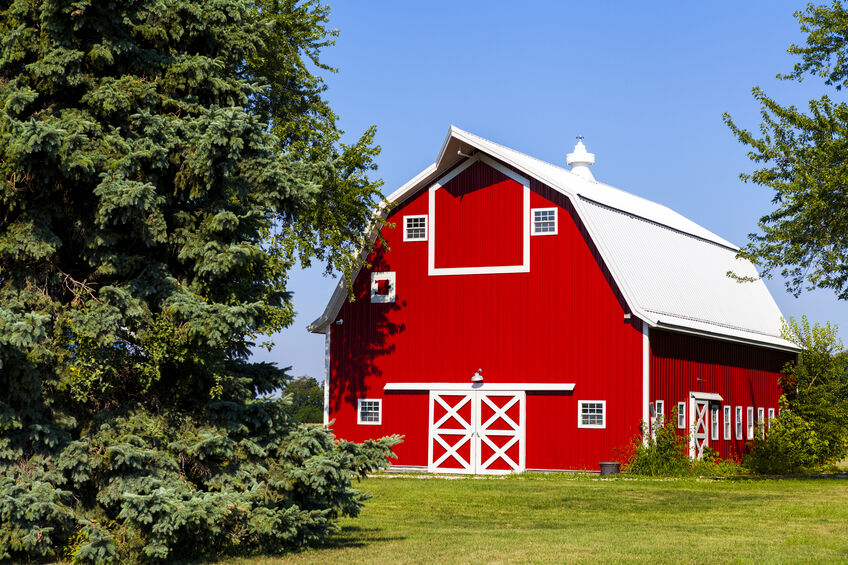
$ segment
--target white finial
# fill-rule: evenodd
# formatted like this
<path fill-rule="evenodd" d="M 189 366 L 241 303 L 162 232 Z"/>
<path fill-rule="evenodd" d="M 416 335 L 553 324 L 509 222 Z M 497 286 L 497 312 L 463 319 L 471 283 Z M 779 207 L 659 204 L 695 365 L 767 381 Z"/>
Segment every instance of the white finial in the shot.
<path fill-rule="evenodd" d="M 583 142 L 583 136 L 577 136 L 578 141 L 573 152 L 567 155 L 567 165 L 572 166 L 571 172 L 588 180 L 595 180 L 588 166 L 595 164 L 595 155 L 592 153 L 588 153 Z"/>

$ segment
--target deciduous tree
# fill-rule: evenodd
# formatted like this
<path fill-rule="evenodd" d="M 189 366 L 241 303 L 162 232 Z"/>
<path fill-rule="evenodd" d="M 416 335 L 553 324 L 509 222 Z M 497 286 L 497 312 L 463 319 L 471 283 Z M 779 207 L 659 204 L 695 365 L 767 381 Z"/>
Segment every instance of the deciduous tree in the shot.
<path fill-rule="evenodd" d="M 842 88 L 848 85 L 848 14 L 842 2 L 835 1 L 828 5 L 808 5 L 805 11 L 795 13 L 806 35 L 806 45 L 792 45 L 788 52 L 801 57 L 790 73 L 777 77 L 801 82 L 807 76 L 822 78 L 825 86 L 832 89 L 834 98 L 826 94 L 809 102 L 807 110 L 782 105 L 758 87 L 752 91 L 761 105 L 762 123 L 757 134 L 742 128 L 725 113 L 724 119 L 736 137 L 750 148 L 749 158 L 761 167 L 741 178 L 773 189 L 775 209 L 759 220 L 760 233 L 750 234 L 750 242 L 740 253 L 758 265 L 766 277 L 778 271 L 785 279 L 788 290 L 797 295 L 805 289 L 820 288 L 831 289 L 841 300 L 848 299 L 848 144 L 848 108 L 842 96 Z"/>

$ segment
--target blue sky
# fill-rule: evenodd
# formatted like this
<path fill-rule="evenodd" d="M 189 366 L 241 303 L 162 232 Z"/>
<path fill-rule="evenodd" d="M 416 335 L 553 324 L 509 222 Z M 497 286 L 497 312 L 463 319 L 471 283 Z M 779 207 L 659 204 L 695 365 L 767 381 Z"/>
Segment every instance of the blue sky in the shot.
<path fill-rule="evenodd" d="M 327 96 L 351 142 L 372 123 L 378 126 L 377 141 L 382 148 L 376 177 L 384 179 L 383 193 L 389 194 L 433 161 L 451 124 L 552 163 L 563 164 L 578 135 L 584 135 L 588 150 L 596 154 L 595 179 L 669 206 L 735 244 L 742 246 L 762 215 L 770 209 L 771 194 L 767 189 L 739 181 L 739 173 L 753 169 L 744 147 L 734 139 L 720 117 L 728 111 L 740 125 L 755 130 L 759 125 L 759 108 L 749 92 L 757 84 L 781 102 L 802 105 L 826 91 L 819 81 L 792 82 L 776 80 L 775 74 L 789 71 L 796 60 L 785 49 L 804 39 L 792 14 L 805 3 L 774 0 L 690 2 L 437 1 L 417 2 L 336 0 L 332 5 L 332 26 L 341 32 L 336 45 L 324 52 L 324 61 L 340 70 L 327 78 Z M 257 351 L 255 358 L 292 366 L 292 375 L 323 376 L 323 337 L 306 333 L 306 325 L 321 314 L 336 282 L 316 269 L 293 272 L 291 282 L 298 317 L 291 328 L 273 338 L 277 345 L 271 352 Z M 798 300 L 787 293 L 781 279 L 766 281 L 784 315 L 839 323 L 843 337 L 848 329 L 846 307 L 826 291 L 804 293 Z"/>

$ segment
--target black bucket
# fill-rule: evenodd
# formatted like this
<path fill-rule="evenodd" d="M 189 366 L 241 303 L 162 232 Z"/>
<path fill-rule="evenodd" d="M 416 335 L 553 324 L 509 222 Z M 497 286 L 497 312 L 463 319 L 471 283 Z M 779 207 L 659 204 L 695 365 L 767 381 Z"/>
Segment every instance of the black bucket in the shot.
<path fill-rule="evenodd" d="M 600 462 L 600 475 L 603 476 L 618 474 L 620 471 L 620 462 Z"/>

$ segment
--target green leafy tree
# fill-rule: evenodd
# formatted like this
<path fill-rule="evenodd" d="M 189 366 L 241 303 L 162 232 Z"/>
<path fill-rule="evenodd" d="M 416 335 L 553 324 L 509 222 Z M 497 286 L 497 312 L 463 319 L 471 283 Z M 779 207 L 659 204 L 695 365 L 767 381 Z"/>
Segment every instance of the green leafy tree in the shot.
<path fill-rule="evenodd" d="M 840 459 L 846 455 L 846 440 L 848 436 L 848 357 L 838 336 L 836 326 L 829 324 L 812 326 L 805 316 L 800 322 L 791 319 L 783 326 L 783 337 L 801 347 L 797 362 L 788 364 L 781 379 L 781 384 L 788 409 L 814 431 L 817 439 L 812 459 L 816 464 L 821 465 Z"/>
<path fill-rule="evenodd" d="M 848 163 L 844 157 L 848 152 L 848 106 L 842 98 L 842 88 L 848 84 L 848 14 L 842 2 L 835 1 L 828 5 L 808 5 L 805 12 L 795 12 L 802 31 L 807 34 L 805 45 L 791 45 L 788 52 L 801 58 L 791 72 L 777 78 L 800 81 L 809 76 L 822 79 L 826 88 L 833 88 L 834 99 L 827 95 L 810 101 L 807 110 L 782 105 L 757 87 L 752 92 L 761 105 L 762 121 L 758 135 L 740 127 L 725 113 L 724 120 L 738 139 L 750 148 L 749 158 L 762 167 L 741 178 L 773 189 L 775 209 L 759 220 L 760 233 L 750 234 L 751 242 L 739 253 L 760 266 L 765 277 L 777 271 L 785 278 L 788 290 L 797 296 L 803 289 L 822 288 L 831 289 L 841 300 L 848 299 Z"/>
<path fill-rule="evenodd" d="M 289 395 L 291 405 L 289 408 L 289 412 L 294 420 L 305 423 L 321 423 L 323 420 L 323 386 L 314 378 L 306 376 L 301 376 L 289 382 L 283 392 L 284 395 Z"/>
<path fill-rule="evenodd" d="M 379 184 L 367 178 L 377 151 L 371 129 L 351 146 L 341 144 L 335 116 L 322 96 L 325 83 L 308 69 L 329 70 L 319 62 L 320 50 L 332 43 L 327 8 L 316 1 L 226 0 L 138 0 L 122 2 L 43 0 L 0 0 L 0 519 L 0 558 L 66 557 L 79 562 L 154 560 L 204 555 L 287 551 L 321 539 L 333 530 L 335 517 L 357 514 L 366 496 L 351 487 L 353 479 L 385 464 L 397 437 L 359 445 L 336 441 L 327 430 L 291 424 L 284 401 L 268 397 L 288 381 L 287 373 L 271 364 L 250 362 L 250 350 L 258 336 L 280 331 L 292 322 L 291 294 L 286 291 L 287 272 L 295 262 L 323 261 L 329 270 L 351 271 L 379 198 Z"/>

